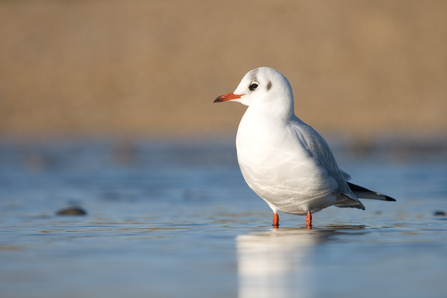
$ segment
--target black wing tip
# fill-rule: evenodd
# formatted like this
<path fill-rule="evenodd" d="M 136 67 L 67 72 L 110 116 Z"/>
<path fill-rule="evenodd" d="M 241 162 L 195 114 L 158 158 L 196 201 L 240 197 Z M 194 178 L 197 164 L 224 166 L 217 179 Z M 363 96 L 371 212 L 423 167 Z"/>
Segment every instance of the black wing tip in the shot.
<path fill-rule="evenodd" d="M 395 202 L 397 200 L 395 199 L 385 195 L 386 201 L 391 201 Z"/>
<path fill-rule="evenodd" d="M 380 193 L 375 192 L 361 186 L 348 182 L 347 181 L 349 188 L 350 186 L 351 190 L 355 192 L 355 191 L 364 192 L 374 193 L 380 196 L 384 196 L 385 197 L 385 201 L 396 201 L 395 199 L 386 195 L 384 195 Z"/>

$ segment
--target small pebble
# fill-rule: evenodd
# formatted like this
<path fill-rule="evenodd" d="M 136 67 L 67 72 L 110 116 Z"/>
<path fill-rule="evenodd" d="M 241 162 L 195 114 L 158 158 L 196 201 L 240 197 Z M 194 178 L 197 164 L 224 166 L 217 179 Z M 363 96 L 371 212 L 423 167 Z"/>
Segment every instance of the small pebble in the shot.
<path fill-rule="evenodd" d="M 439 211 L 434 212 L 434 216 L 444 216 L 447 214 L 443 211 L 437 210 Z"/>
<path fill-rule="evenodd" d="M 60 215 L 68 215 L 72 216 L 81 215 L 86 215 L 87 213 L 86 211 L 81 208 L 77 207 L 71 207 L 64 209 L 60 210 L 55 214 Z"/>

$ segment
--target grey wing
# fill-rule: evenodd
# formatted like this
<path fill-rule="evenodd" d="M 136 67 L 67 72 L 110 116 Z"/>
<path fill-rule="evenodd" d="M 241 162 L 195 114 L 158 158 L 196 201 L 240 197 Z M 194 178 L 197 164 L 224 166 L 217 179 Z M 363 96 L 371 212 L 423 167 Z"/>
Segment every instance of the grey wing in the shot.
<path fill-rule="evenodd" d="M 363 209 L 366 209 L 357 197 L 351 190 L 347 183 L 350 178 L 349 174 L 341 170 L 338 166 L 331 150 L 329 146 L 322 136 L 311 127 L 308 125 L 303 123 L 296 128 L 299 129 L 302 137 L 302 141 L 306 148 L 310 153 L 327 171 L 329 175 L 337 181 L 338 185 L 338 191 L 339 195 L 335 204 L 334 205 L 338 207 L 349 207 Z"/>
<path fill-rule="evenodd" d="M 340 169 L 341 172 L 345 180 L 345 181 L 349 181 L 351 178 L 351 176 L 347 173 L 344 171 Z"/>

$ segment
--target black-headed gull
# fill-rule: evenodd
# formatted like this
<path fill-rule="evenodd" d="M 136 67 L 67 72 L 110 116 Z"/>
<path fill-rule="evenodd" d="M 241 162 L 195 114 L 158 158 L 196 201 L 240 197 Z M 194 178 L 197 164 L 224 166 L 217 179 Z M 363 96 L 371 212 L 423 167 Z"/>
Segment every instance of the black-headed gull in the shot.
<path fill-rule="evenodd" d="M 262 67 L 250 71 L 245 75 L 235 91 L 218 97 L 214 102 L 234 101 L 249 106 L 239 124 L 236 138 L 237 156 L 239 165 L 244 178 L 249 187 L 267 203 L 273 211 L 273 227 L 277 228 L 279 224 L 278 210 L 289 214 L 306 215 L 307 228 L 311 227 L 313 213 L 333 205 L 339 207 L 351 207 L 365 210 L 365 208 L 358 198 L 394 201 L 391 197 L 378 193 L 348 182 L 350 176 L 339 168 L 331 151 L 324 138 L 311 127 L 299 119 L 294 113 L 294 102 L 292 89 L 287 79 L 280 73 L 272 68 Z"/>

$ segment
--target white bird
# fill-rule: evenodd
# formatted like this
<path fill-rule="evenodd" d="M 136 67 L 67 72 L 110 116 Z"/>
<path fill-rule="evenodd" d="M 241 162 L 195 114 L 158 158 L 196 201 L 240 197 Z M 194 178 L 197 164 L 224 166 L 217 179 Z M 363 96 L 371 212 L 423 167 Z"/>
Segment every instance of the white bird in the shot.
<path fill-rule="evenodd" d="M 249 187 L 267 203 L 273 211 L 273 227 L 278 229 L 279 223 L 278 211 L 298 215 L 306 215 L 307 228 L 311 228 L 313 213 L 333 205 L 339 207 L 351 207 L 365 210 L 365 208 L 358 198 L 396 201 L 390 197 L 347 182 L 351 177 L 339 168 L 329 146 L 321 135 L 294 114 L 294 100 L 291 86 L 287 79 L 280 73 L 272 68 L 261 67 L 250 71 L 245 75 L 235 91 L 218 97 L 214 102 L 235 101 L 248 107 L 240 122 L 236 136 L 237 157 L 240 168 L 244 178 Z"/>

